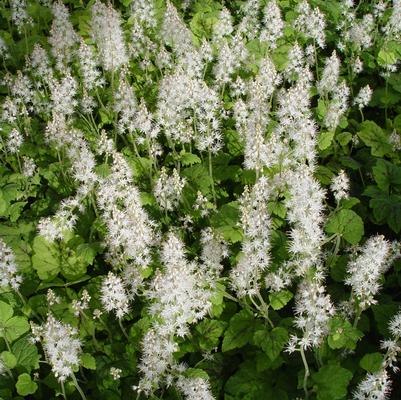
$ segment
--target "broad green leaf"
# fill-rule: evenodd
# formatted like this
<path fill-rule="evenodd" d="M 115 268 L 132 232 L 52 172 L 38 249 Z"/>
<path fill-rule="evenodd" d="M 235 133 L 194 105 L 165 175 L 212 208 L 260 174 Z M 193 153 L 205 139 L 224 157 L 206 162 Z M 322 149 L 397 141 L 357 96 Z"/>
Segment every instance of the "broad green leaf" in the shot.
<path fill-rule="evenodd" d="M 24 373 L 20 375 L 19 374 L 18 380 L 15 386 L 17 390 L 17 393 L 22 396 L 26 396 L 35 393 L 38 387 L 37 383 L 32 381 L 31 377 L 28 373 Z"/>
<path fill-rule="evenodd" d="M 363 336 L 362 332 L 352 326 L 350 322 L 340 317 L 335 317 L 330 320 L 329 327 L 329 331 L 328 342 L 329 346 L 333 349 L 347 348 L 353 350 L 356 348 L 357 341 Z"/>
<path fill-rule="evenodd" d="M 359 363 L 360 367 L 369 372 L 372 373 L 376 372 L 380 370 L 383 362 L 383 356 L 381 353 L 375 352 L 376 353 L 371 353 L 365 354 L 362 358 Z"/>
<path fill-rule="evenodd" d="M 222 351 L 225 352 L 233 349 L 242 347 L 252 340 L 254 332 L 254 325 L 255 321 L 253 316 L 251 312 L 245 309 L 243 309 L 236 314 L 230 319 L 229 326 L 225 333 L 223 342 L 222 347 Z"/>
<path fill-rule="evenodd" d="M 397 62 L 397 54 L 392 51 L 385 49 L 381 49 L 378 54 L 378 59 L 377 57 L 378 64 L 382 66 L 391 65 Z"/>
<path fill-rule="evenodd" d="M 56 277 L 60 271 L 61 267 L 60 253 L 58 249 L 56 244 L 46 242 L 46 239 L 41 236 L 36 236 L 33 242 L 33 250 L 34 254 L 32 258 L 32 264 L 33 268 L 37 271 L 38 275 L 41 280 L 50 280 Z"/>
<path fill-rule="evenodd" d="M 326 365 L 320 368 L 318 372 L 313 374 L 312 378 L 317 387 L 317 400 L 340 400 L 344 398 L 347 394 L 347 388 L 349 383 L 353 376 L 352 372 L 347 369 L 343 368 L 339 365 Z"/>
<path fill-rule="evenodd" d="M 206 319 L 202 321 L 197 325 L 195 329 L 198 335 L 199 347 L 204 351 L 210 351 L 217 347 L 219 343 L 219 339 L 222 335 L 227 324 L 223 321 Z"/>
<path fill-rule="evenodd" d="M 12 352 L 16 357 L 17 361 L 17 365 L 23 367 L 29 372 L 33 369 L 39 368 L 39 361 L 40 357 L 39 356 L 37 347 L 28 340 L 28 339 L 24 337 L 12 344 Z"/>
<path fill-rule="evenodd" d="M 396 166 L 392 163 L 382 159 L 379 159 L 376 164 L 373 168 L 373 175 L 375 180 L 377 184 L 380 189 L 386 192 L 389 190 L 390 186 L 397 185 L 401 185 L 401 167 Z"/>
<path fill-rule="evenodd" d="M 392 147 L 389 143 L 388 136 L 375 122 L 371 121 L 364 121 L 361 125 L 358 134 L 359 138 L 368 146 L 371 148 L 372 155 L 376 156 L 381 157 L 388 153 L 392 153 Z"/>
<path fill-rule="evenodd" d="M 15 316 L 7 320 L 3 326 L 4 332 L 4 337 L 10 342 L 12 342 L 28 331 L 29 331 L 30 327 L 28 321 L 25 317 L 19 316 Z"/>
<path fill-rule="evenodd" d="M 253 339 L 254 343 L 262 349 L 268 356 L 272 361 L 279 355 L 287 342 L 289 337 L 288 332 L 285 328 L 281 327 L 274 327 L 271 331 L 265 330 L 259 330 L 255 332 Z"/>
<path fill-rule="evenodd" d="M 0 301 L 0 325 L 4 325 L 8 319 L 9 320 L 13 315 L 13 308 L 8 304 L 2 301 Z"/>
<path fill-rule="evenodd" d="M 334 136 L 334 131 L 324 131 L 320 133 L 318 140 L 318 146 L 320 150 L 324 150 L 328 148 L 330 146 Z"/>
<path fill-rule="evenodd" d="M 17 364 L 17 360 L 14 354 L 8 351 L 3 351 L 1 354 L 1 359 L 6 367 L 9 369 L 13 369 Z"/>
<path fill-rule="evenodd" d="M 343 209 L 331 216 L 328 221 L 325 228 L 326 232 L 332 234 L 338 234 L 350 243 L 354 245 L 358 243 L 361 239 L 364 233 L 364 229 L 363 222 L 359 215 L 353 211 L 348 209 Z"/>
<path fill-rule="evenodd" d="M 188 153 L 184 153 L 180 155 L 179 159 L 182 165 L 185 166 L 202 163 L 201 162 L 201 160 L 196 154 Z"/>
<path fill-rule="evenodd" d="M 290 291 L 286 290 L 282 290 L 280 291 L 269 294 L 269 298 L 271 307 L 275 310 L 278 310 L 282 308 L 293 298 L 293 294 Z"/>
<path fill-rule="evenodd" d="M 223 205 L 218 211 L 217 213 L 212 216 L 211 221 L 211 226 L 215 228 L 218 232 L 222 234 L 225 240 L 235 243 L 242 240 L 242 230 L 238 227 L 239 217 L 239 206 L 237 202 L 232 202 Z"/>
<path fill-rule="evenodd" d="M 96 370 L 96 359 L 91 355 L 87 353 L 83 353 L 80 357 L 80 363 L 83 367 L 87 369 Z"/>
<path fill-rule="evenodd" d="M 401 196 L 393 194 L 389 195 L 385 194 L 381 194 L 377 197 L 373 197 L 369 202 L 370 207 L 373 208 L 373 214 L 379 223 L 387 222 L 387 223 L 394 232 L 399 233 L 401 229 Z"/>

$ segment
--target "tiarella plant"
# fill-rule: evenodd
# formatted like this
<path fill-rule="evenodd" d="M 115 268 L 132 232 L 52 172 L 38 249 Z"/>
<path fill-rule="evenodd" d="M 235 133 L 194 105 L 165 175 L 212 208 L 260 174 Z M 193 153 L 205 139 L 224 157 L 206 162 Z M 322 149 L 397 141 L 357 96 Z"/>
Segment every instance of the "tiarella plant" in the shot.
<path fill-rule="evenodd" d="M 401 396 L 397 363 L 401 348 L 401 240 L 401 79 L 398 71 L 401 58 L 401 1 L 302 0 L 137 0 L 95 1 L 3 0 L 0 6 L 0 138 L 0 399 L 87 399 L 288 400 L 395 399 Z"/>

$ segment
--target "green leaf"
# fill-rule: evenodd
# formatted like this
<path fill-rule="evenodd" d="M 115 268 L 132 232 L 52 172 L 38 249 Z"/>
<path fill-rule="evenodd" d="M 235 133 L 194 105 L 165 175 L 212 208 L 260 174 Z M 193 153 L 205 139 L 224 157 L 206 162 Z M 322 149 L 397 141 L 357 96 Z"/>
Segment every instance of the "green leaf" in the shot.
<path fill-rule="evenodd" d="M 388 135 L 373 121 L 364 121 L 361 125 L 358 134 L 360 138 L 367 146 L 371 147 L 371 151 L 372 155 L 376 156 L 381 157 L 388 153 L 392 153 L 392 147 L 389 143 L 388 139 Z"/>
<path fill-rule="evenodd" d="M 396 166 L 392 163 L 382 159 L 379 159 L 376 164 L 373 168 L 373 175 L 376 182 L 379 188 L 383 191 L 387 192 L 391 186 L 401 184 L 401 167 Z"/>
<path fill-rule="evenodd" d="M 264 330 L 260 330 L 256 331 L 253 338 L 255 345 L 259 346 L 268 356 L 272 361 L 280 354 L 283 348 L 288 341 L 288 332 L 285 328 L 281 327 L 275 327 L 270 331 Z"/>
<path fill-rule="evenodd" d="M 38 385 L 34 382 L 32 380 L 30 375 L 26 373 L 22 373 L 24 374 L 19 375 L 18 380 L 15 386 L 17 390 L 17 393 L 22 396 L 26 396 L 35 393 L 38 387 Z"/>
<path fill-rule="evenodd" d="M 223 321 L 215 320 L 209 320 L 207 319 L 202 321 L 197 325 L 195 329 L 198 335 L 199 346 L 202 350 L 206 351 L 210 351 L 217 347 L 219 343 L 219 339 L 222 335 L 227 324 Z"/>
<path fill-rule="evenodd" d="M 4 334 L 4 336 L 8 341 L 12 342 L 28 331 L 29 331 L 30 327 L 28 321 L 25 317 L 19 316 L 15 316 L 7 320 L 3 326 Z"/>
<path fill-rule="evenodd" d="M 382 66 L 391 65 L 397 62 L 397 54 L 392 51 L 384 49 L 381 49 L 378 54 L 378 56 L 377 60 L 379 65 Z"/>
<path fill-rule="evenodd" d="M 39 361 L 40 357 L 39 356 L 37 347 L 28 340 L 28 339 L 24 337 L 12 344 L 12 352 L 16 357 L 17 361 L 17 365 L 23 367 L 29 372 L 33 369 L 39 368 Z"/>
<path fill-rule="evenodd" d="M 182 165 L 185 166 L 202 163 L 201 162 L 201 160 L 197 155 L 190 153 L 184 153 L 180 155 L 179 159 Z"/>
<path fill-rule="evenodd" d="M 32 264 L 33 268 L 37 271 L 38 275 L 41 280 L 51 280 L 57 276 L 60 271 L 61 267 L 60 253 L 56 244 L 50 243 L 46 241 L 46 239 L 41 236 L 36 236 L 33 242 L 33 250 L 34 254 L 32 258 Z"/>
<path fill-rule="evenodd" d="M 372 373 L 376 372 L 380 370 L 383 362 L 383 356 L 381 353 L 375 352 L 376 353 L 371 353 L 365 354 L 362 358 L 359 363 L 360 367 L 367 371 Z"/>
<path fill-rule="evenodd" d="M 333 234 L 338 234 L 350 243 L 354 245 L 358 243 L 361 239 L 364 233 L 364 229 L 363 222 L 359 215 L 353 211 L 348 209 L 343 209 L 331 216 L 328 221 L 325 228 L 326 232 Z"/>
<path fill-rule="evenodd" d="M 251 312 L 247 310 L 243 309 L 232 317 L 230 320 L 228 329 L 226 330 L 222 346 L 222 351 L 225 352 L 233 349 L 242 347 L 246 344 L 251 341 L 254 333 L 254 325 L 255 321 L 253 316 Z"/>
<path fill-rule="evenodd" d="M 321 132 L 318 139 L 318 146 L 320 150 L 324 150 L 328 148 L 330 146 L 334 136 L 334 131 L 323 131 L 325 132 Z"/>
<path fill-rule="evenodd" d="M 387 223 L 394 232 L 399 233 L 401 229 L 401 196 L 393 194 L 389 195 L 385 194 L 380 194 L 378 197 L 372 198 L 369 202 L 370 207 L 373 208 L 373 216 L 377 219 L 379 223 L 386 221 Z"/>
<path fill-rule="evenodd" d="M 330 320 L 329 326 L 329 330 L 328 343 L 331 349 L 336 349 L 345 348 L 353 350 L 356 348 L 356 344 L 359 339 L 363 336 L 362 332 L 355 328 L 346 320 L 340 317 L 335 317 Z"/>
<path fill-rule="evenodd" d="M 8 319 L 9 320 L 13 315 L 13 308 L 8 304 L 2 301 L 0 301 L 0 325 L 4 325 Z"/>
<path fill-rule="evenodd" d="M 8 351 L 3 351 L 1 354 L 1 359 L 6 367 L 10 369 L 13 369 L 17 364 L 17 360 L 14 354 Z"/>
<path fill-rule="evenodd" d="M 269 298 L 271 307 L 275 310 L 278 310 L 284 307 L 293 297 L 293 293 L 287 290 L 281 290 L 283 291 L 276 292 L 269 294 Z"/>
<path fill-rule="evenodd" d="M 83 353 L 80 357 L 80 362 L 83 367 L 88 369 L 95 370 L 96 370 L 96 359 L 91 355 L 87 353 Z"/>
<path fill-rule="evenodd" d="M 242 234 L 241 230 L 238 226 L 239 218 L 239 206 L 237 202 L 232 202 L 223 205 L 218 211 L 217 213 L 212 216 L 211 221 L 211 226 L 215 228 L 218 232 L 222 234 L 225 240 L 229 241 L 232 243 L 240 242 L 242 239 Z"/>
<path fill-rule="evenodd" d="M 317 400 L 339 400 L 344 398 L 347 394 L 347 387 L 353 375 L 349 370 L 343 368 L 339 365 L 326 365 L 320 368 L 318 372 L 313 374 L 312 378 L 315 383 L 317 387 Z"/>

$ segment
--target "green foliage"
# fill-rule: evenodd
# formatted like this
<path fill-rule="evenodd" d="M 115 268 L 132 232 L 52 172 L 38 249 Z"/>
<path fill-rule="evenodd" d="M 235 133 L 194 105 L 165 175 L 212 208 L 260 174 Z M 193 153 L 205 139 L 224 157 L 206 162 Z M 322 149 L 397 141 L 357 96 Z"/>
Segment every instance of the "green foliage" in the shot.
<path fill-rule="evenodd" d="M 346 398 L 348 385 L 351 380 L 353 375 L 351 371 L 340 366 L 335 364 L 324 366 L 317 372 L 312 375 L 313 382 L 316 384 L 317 390 L 317 400 L 340 400 Z"/>
<path fill-rule="evenodd" d="M 325 228 L 327 233 L 336 234 L 343 238 L 351 244 L 357 244 L 361 239 L 364 233 L 364 227 L 363 222 L 361 218 L 358 214 L 351 210 L 347 209 L 343 209 L 336 213 L 331 216 L 328 221 Z"/>

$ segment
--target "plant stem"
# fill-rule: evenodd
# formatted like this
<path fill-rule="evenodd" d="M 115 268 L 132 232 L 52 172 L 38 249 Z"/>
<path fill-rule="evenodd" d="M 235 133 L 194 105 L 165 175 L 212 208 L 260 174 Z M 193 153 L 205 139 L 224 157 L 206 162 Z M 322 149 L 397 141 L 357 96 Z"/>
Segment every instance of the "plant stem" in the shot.
<path fill-rule="evenodd" d="M 82 399 L 85 400 L 87 400 L 86 397 L 78 383 L 76 378 L 74 374 L 72 374 L 72 377 L 74 385 L 80 394 Z"/>
<path fill-rule="evenodd" d="M 62 394 L 64 398 L 64 399 L 68 399 L 67 398 L 65 391 L 64 383 L 61 381 L 60 384 L 61 382 L 61 386 Z"/>
<path fill-rule="evenodd" d="M 209 147 L 208 155 L 209 171 L 209 175 L 211 179 L 211 186 L 214 203 L 215 206 L 216 204 L 216 195 L 214 185 L 213 172 L 212 161 L 212 157 L 210 148 Z"/>
<path fill-rule="evenodd" d="M 305 355 L 304 350 L 301 345 L 300 350 L 301 356 L 305 369 L 304 379 L 303 383 L 303 387 L 305 394 L 305 399 L 307 399 L 309 398 L 309 394 L 308 390 L 307 385 L 308 378 L 310 374 L 309 368 Z"/>
<path fill-rule="evenodd" d="M 118 318 L 119 325 L 122 331 L 122 332 L 128 341 L 129 338 L 127 333 L 125 329 L 122 324 L 121 318 Z"/>

